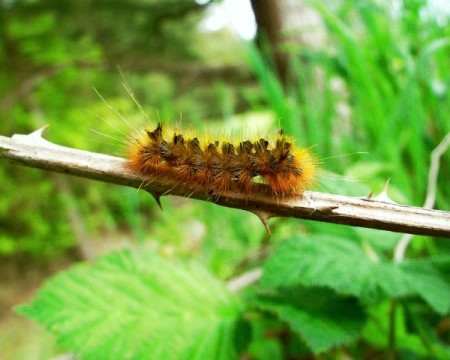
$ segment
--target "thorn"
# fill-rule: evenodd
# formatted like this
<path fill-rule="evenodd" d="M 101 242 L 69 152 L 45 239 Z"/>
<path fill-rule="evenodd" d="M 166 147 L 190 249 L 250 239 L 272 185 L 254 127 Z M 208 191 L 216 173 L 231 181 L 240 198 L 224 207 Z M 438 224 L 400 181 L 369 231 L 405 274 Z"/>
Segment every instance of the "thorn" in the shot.
<path fill-rule="evenodd" d="M 270 237 L 272 235 L 268 221 L 272 216 L 271 215 L 271 214 L 264 211 L 255 210 L 251 210 L 251 212 L 255 214 L 261 220 L 267 231 Z"/>
<path fill-rule="evenodd" d="M 43 133 L 51 126 L 48 124 L 44 126 L 37 130 L 36 130 L 28 135 L 29 136 L 37 138 L 42 138 Z"/>
<path fill-rule="evenodd" d="M 339 208 L 339 206 L 337 205 L 334 205 L 330 206 L 321 206 L 315 209 L 315 211 L 317 211 L 325 215 L 329 215 L 333 213 L 333 211 Z"/>
<path fill-rule="evenodd" d="M 379 195 L 371 199 L 383 202 L 396 204 L 396 202 L 392 200 L 389 196 L 387 192 L 390 180 L 391 179 L 388 179 L 383 189 Z"/>
<path fill-rule="evenodd" d="M 163 210 L 163 208 L 161 202 L 161 194 L 159 193 L 154 192 L 156 193 L 154 193 L 149 191 L 150 194 L 154 199 L 158 205 L 162 212 Z"/>
<path fill-rule="evenodd" d="M 363 198 L 367 199 L 372 199 L 374 191 L 372 191 L 365 197 Z"/>
<path fill-rule="evenodd" d="M 334 210 L 339 208 L 339 205 L 326 205 L 324 206 L 314 207 L 310 213 L 308 214 L 311 215 L 312 215 L 316 213 L 317 212 L 323 215 L 332 215 L 332 214 Z"/>

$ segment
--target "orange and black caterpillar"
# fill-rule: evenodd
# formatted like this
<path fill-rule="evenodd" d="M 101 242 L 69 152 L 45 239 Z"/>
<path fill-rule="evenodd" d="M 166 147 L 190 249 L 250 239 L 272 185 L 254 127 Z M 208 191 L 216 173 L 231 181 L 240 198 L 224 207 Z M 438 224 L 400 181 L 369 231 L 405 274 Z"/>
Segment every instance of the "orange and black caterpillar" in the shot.
<path fill-rule="evenodd" d="M 245 140 L 234 144 L 229 138 L 221 141 L 201 140 L 194 136 L 183 135 L 174 130 L 165 130 L 162 125 L 158 124 L 155 130 L 146 129 L 131 138 L 128 154 L 128 167 L 132 170 L 149 177 L 158 177 L 173 179 L 183 184 L 190 184 L 204 187 L 210 193 L 217 194 L 232 191 L 238 191 L 248 196 L 256 189 L 262 188 L 278 197 L 285 197 L 299 195 L 314 182 L 316 174 L 316 166 L 317 162 L 307 149 L 295 147 L 293 139 L 289 137 L 281 130 L 276 136 L 269 140 L 262 138 L 254 140 Z M 261 188 L 261 183 L 268 185 Z"/>

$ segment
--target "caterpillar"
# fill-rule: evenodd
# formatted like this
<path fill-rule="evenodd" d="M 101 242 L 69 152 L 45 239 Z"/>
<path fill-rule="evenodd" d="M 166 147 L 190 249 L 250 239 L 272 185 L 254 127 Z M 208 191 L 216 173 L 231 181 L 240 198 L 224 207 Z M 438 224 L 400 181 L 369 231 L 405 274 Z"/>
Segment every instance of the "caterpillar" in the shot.
<path fill-rule="evenodd" d="M 308 149 L 296 147 L 294 139 L 286 135 L 282 129 L 274 136 L 263 138 L 249 139 L 237 142 L 225 137 L 221 140 L 211 140 L 209 135 L 202 140 L 188 133 L 184 135 L 175 130 L 158 123 L 156 128 L 147 128 L 131 136 L 127 153 L 127 168 L 146 177 L 166 178 L 175 180 L 181 184 L 190 184 L 203 187 L 211 194 L 222 194 L 232 191 L 237 191 L 248 197 L 255 191 L 266 192 L 278 197 L 289 197 L 300 195 L 315 182 L 317 170 L 317 161 Z"/>

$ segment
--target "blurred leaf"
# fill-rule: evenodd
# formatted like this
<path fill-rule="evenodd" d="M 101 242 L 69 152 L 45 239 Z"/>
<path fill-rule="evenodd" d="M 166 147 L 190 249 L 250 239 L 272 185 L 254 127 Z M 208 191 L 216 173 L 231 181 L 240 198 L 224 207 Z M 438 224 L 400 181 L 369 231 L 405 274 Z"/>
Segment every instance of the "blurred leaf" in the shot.
<path fill-rule="evenodd" d="M 294 236 L 281 243 L 265 264 L 261 285 L 268 287 L 281 287 L 301 285 L 310 286 L 325 286 L 333 289 L 339 293 L 355 295 L 365 302 L 373 303 L 385 297 L 393 298 L 407 296 L 419 296 L 432 307 L 434 311 L 443 314 L 449 312 L 450 302 L 450 286 L 433 267 L 431 261 L 418 261 L 410 260 L 397 264 L 382 258 L 372 250 L 364 251 L 362 246 L 348 239 L 323 235 L 311 235 L 307 236 Z"/>
<path fill-rule="evenodd" d="M 358 338 L 364 324 L 365 318 L 363 311 L 359 306 L 356 299 L 344 298 L 338 296 L 330 290 L 325 288 L 312 288 L 298 287 L 294 288 L 282 288 L 274 298 L 262 298 L 258 301 L 257 305 L 263 309 L 273 312 L 282 320 L 286 322 L 295 332 L 299 333 L 302 338 L 315 354 L 328 350 L 333 347 L 351 342 Z"/>
<path fill-rule="evenodd" d="M 253 359 L 257 360 L 282 360 L 286 357 L 283 356 L 283 349 L 281 343 L 273 339 L 269 339 L 264 341 L 253 342 L 249 350 Z"/>
<path fill-rule="evenodd" d="M 36 320 L 58 335 L 60 344 L 70 350 L 81 354 L 84 359 L 139 359 L 143 358 L 162 359 L 232 359 L 236 358 L 235 341 L 235 332 L 239 330 L 238 318 L 241 312 L 240 304 L 220 281 L 216 280 L 203 268 L 192 263 L 175 263 L 148 252 L 137 254 L 127 251 L 107 255 L 92 265 L 80 265 L 60 274 L 46 284 L 31 303 L 17 307 L 18 312 Z"/>
<path fill-rule="evenodd" d="M 412 294 L 415 293 L 423 299 L 437 312 L 443 315 L 448 313 L 450 309 L 450 286 L 435 268 L 432 264 L 432 259 L 427 261 L 425 260 L 414 261 L 412 260 L 404 261 L 401 265 L 402 270 L 405 274 L 405 281 L 409 287 Z"/>
<path fill-rule="evenodd" d="M 390 319 L 391 305 L 390 301 L 386 301 L 368 309 L 369 319 L 362 332 L 362 335 L 366 341 L 374 346 L 382 348 L 386 348 L 389 346 L 388 342 L 389 337 Z M 395 316 L 395 326 L 396 342 L 399 348 L 413 350 L 418 354 L 425 355 L 427 354 L 427 350 L 419 336 L 415 333 L 408 330 L 406 322 L 406 317 L 404 309 L 400 304 L 397 304 Z"/>
<path fill-rule="evenodd" d="M 256 360 L 281 360 L 286 358 L 285 350 L 282 343 L 283 339 L 273 336 L 282 331 L 284 325 L 279 320 L 271 317 L 263 316 L 257 318 L 257 321 L 251 321 L 252 332 L 251 330 L 252 340 L 248 347 L 247 352 Z M 253 303 L 257 298 L 254 289 L 247 289 L 247 299 L 253 299 Z"/>
<path fill-rule="evenodd" d="M 436 255 L 429 258 L 429 260 L 433 265 L 440 273 L 441 276 L 448 282 L 450 282 L 450 254 L 443 254 L 439 255 Z"/>

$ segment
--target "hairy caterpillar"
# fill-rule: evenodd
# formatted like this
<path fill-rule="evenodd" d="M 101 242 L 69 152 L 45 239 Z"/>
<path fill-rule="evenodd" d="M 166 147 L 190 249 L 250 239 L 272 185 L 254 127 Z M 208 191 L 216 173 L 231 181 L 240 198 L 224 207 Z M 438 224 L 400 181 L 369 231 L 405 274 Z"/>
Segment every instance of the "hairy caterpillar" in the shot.
<path fill-rule="evenodd" d="M 265 138 L 249 139 L 233 143 L 229 137 L 221 140 L 212 140 L 206 135 L 204 140 L 188 134 L 182 135 L 174 129 L 163 127 L 160 123 L 154 128 L 148 128 L 139 132 L 131 137 L 127 152 L 128 168 L 144 176 L 175 179 L 181 184 L 190 184 L 202 186 L 211 194 L 219 194 L 231 191 L 238 191 L 249 197 L 253 191 L 262 191 L 270 193 L 277 197 L 290 197 L 301 194 L 314 183 L 317 171 L 317 161 L 307 149 L 296 147 L 293 139 L 289 137 L 281 130 L 276 135 Z"/>

